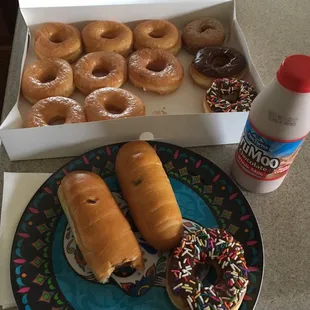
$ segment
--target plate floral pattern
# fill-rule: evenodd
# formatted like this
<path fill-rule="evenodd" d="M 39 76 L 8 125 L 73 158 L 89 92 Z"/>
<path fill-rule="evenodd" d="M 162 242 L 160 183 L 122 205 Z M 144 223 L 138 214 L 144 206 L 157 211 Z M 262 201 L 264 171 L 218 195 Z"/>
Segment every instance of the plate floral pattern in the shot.
<path fill-rule="evenodd" d="M 76 158 L 54 173 L 40 188 L 30 201 L 21 219 L 16 232 L 12 248 L 11 261 L 11 280 L 13 292 L 19 309 L 31 310 L 38 309 L 65 310 L 74 309 L 78 310 L 85 309 L 91 310 L 108 309 L 174 309 L 165 290 L 165 273 L 168 254 L 156 251 L 143 240 L 132 220 L 126 203 L 122 196 L 114 169 L 116 155 L 122 144 L 115 144 L 96 149 Z M 176 146 L 159 142 L 150 142 L 159 156 L 168 175 L 182 213 L 185 232 L 189 232 L 201 226 L 225 228 L 244 246 L 246 260 L 250 270 L 249 277 L 250 283 L 240 310 L 253 310 L 260 291 L 264 264 L 262 240 L 254 214 L 242 193 L 229 177 L 213 163 L 192 151 Z M 87 266 L 75 242 L 57 197 L 57 190 L 62 178 L 68 173 L 75 170 L 94 171 L 105 180 L 124 214 L 131 224 L 144 255 L 146 268 L 142 274 L 127 267 L 116 270 L 107 284 L 98 284 Z"/>

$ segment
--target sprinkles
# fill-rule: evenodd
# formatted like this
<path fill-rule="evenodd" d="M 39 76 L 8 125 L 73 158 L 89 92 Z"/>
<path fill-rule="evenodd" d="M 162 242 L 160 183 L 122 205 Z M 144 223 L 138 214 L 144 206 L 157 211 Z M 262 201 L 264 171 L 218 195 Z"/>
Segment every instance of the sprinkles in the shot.
<path fill-rule="evenodd" d="M 180 296 L 186 300 L 190 309 L 195 310 L 204 309 L 225 310 L 229 310 L 237 304 L 245 291 L 249 282 L 247 278 L 248 269 L 244 257 L 244 252 L 241 244 L 225 231 L 218 229 L 200 229 L 193 233 L 184 237 L 181 242 L 181 246 L 176 249 L 171 257 L 171 261 L 168 272 L 168 286 L 173 282 L 172 289 L 173 294 Z M 203 264 L 217 263 L 221 271 L 222 278 L 214 285 L 204 287 L 198 276 L 199 267 Z"/>
<path fill-rule="evenodd" d="M 257 93 L 254 87 L 245 81 L 232 78 L 223 78 L 221 79 L 216 79 L 208 90 L 206 94 L 206 104 L 208 104 L 210 108 L 213 112 L 240 112 L 249 111 L 251 107 L 253 101 L 257 95 Z"/>

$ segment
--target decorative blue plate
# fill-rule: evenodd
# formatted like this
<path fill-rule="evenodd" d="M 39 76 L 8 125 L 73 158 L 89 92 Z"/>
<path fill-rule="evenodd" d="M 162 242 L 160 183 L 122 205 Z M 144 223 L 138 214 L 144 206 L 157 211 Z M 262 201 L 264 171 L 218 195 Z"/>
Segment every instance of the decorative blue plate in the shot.
<path fill-rule="evenodd" d="M 157 252 L 143 240 L 135 227 L 128 211 L 126 202 L 123 200 L 114 169 L 115 158 L 122 144 L 115 144 L 96 149 L 76 158 L 52 175 L 39 189 L 29 203 L 21 219 L 16 232 L 12 248 L 11 261 L 11 282 L 18 308 L 27 310 L 58 309 L 94 310 L 109 309 L 175 309 L 171 303 L 165 289 L 165 272 L 168 253 Z M 250 283 L 240 310 L 253 310 L 258 297 L 262 280 L 263 268 L 263 249 L 261 237 L 255 217 L 247 201 L 239 189 L 225 173 L 210 161 L 191 151 L 167 143 L 151 142 L 161 160 L 168 175 L 182 212 L 185 231 L 190 231 L 200 226 L 225 228 L 244 246 L 246 260 L 250 270 L 249 277 Z M 131 224 L 143 252 L 146 266 L 144 273 L 139 273 L 127 267 L 122 268 L 114 273 L 107 284 L 98 284 L 88 268 L 76 244 L 57 197 L 57 189 L 63 176 L 74 170 L 93 171 L 102 177 L 108 185 L 123 212 Z M 214 282 L 214 273 L 211 269 L 205 281 Z"/>

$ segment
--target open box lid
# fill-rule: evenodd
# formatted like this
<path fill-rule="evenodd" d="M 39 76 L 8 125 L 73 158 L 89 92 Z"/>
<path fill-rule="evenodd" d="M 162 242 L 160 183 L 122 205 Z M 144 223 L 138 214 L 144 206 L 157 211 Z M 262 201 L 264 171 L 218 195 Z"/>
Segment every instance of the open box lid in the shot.
<path fill-rule="evenodd" d="M 234 0 L 206 0 L 202 1 L 202 0 L 198 1 L 188 0 L 86 0 L 88 1 L 82 0 L 43 0 L 45 1 L 39 0 L 19 0 L 20 9 L 25 8 L 34 8 L 62 7 L 85 6 L 97 6 L 112 5 L 135 4 L 159 3 L 174 3 L 197 2 L 203 2 L 207 6 L 211 6 L 219 3 L 228 2 Z"/>
<path fill-rule="evenodd" d="M 33 25 L 45 22 L 57 22 L 74 23 L 89 20 L 97 20 L 108 19 L 102 17 L 103 10 L 109 9 L 109 19 L 124 22 L 130 22 L 135 20 L 148 19 L 160 19 L 164 12 L 174 12 L 169 14 L 164 13 L 164 19 L 168 19 L 178 15 L 208 7 L 215 6 L 222 3 L 232 2 L 235 0 L 86 0 L 24 0 L 19 0 L 20 9 L 27 25 Z M 147 10 L 144 9 L 142 15 L 138 6 L 145 6 L 149 6 Z M 87 6 L 87 13 L 84 11 Z M 162 4 L 165 8 L 158 5 Z M 48 15 L 46 11 L 48 9 Z"/>

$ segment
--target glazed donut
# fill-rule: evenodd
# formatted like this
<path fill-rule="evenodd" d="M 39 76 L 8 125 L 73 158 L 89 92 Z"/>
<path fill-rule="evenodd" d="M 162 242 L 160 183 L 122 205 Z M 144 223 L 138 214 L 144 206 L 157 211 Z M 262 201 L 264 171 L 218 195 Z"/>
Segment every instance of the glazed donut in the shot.
<path fill-rule="evenodd" d="M 190 73 L 195 82 L 200 86 L 206 89 L 210 87 L 215 79 L 220 78 L 235 78 L 240 79 L 243 75 L 245 71 L 246 67 L 246 61 L 242 54 L 234 48 L 224 47 L 207 47 L 200 50 L 197 54 L 190 67 Z"/>
<path fill-rule="evenodd" d="M 120 87 L 126 82 L 127 78 L 127 63 L 125 58 L 119 54 L 111 52 L 96 52 L 87 54 L 78 61 L 74 67 L 74 81 L 76 86 L 84 95 L 88 95 L 93 91 L 100 88 L 107 87 Z M 103 74 L 103 76 L 96 76 L 96 73 Z"/>
<path fill-rule="evenodd" d="M 110 52 L 115 52 L 120 54 L 126 57 L 132 50 L 133 44 L 133 34 L 130 28 L 123 24 L 118 22 L 112 21 L 95 21 L 85 26 L 82 31 L 82 36 L 86 52 L 88 53 L 101 51 Z"/>
<path fill-rule="evenodd" d="M 205 18 L 203 19 L 195 20 L 186 25 L 183 31 L 182 36 L 184 47 L 187 51 L 195 55 L 201 48 L 209 46 L 223 45 L 226 36 L 224 28 L 220 21 L 212 18 Z"/>
<path fill-rule="evenodd" d="M 83 51 L 81 36 L 79 30 L 73 26 L 61 23 L 43 23 L 35 32 L 35 39 L 34 48 L 35 52 L 40 59 L 53 58 L 61 58 L 66 60 L 71 63 L 76 61 L 81 55 Z"/>
<path fill-rule="evenodd" d="M 240 243 L 229 234 L 223 230 L 206 228 L 186 235 L 181 242 L 180 246 L 173 251 L 167 270 L 167 290 L 170 298 L 174 305 L 179 309 L 210 309 L 237 310 L 241 304 L 249 282 L 247 278 L 248 269 L 244 257 L 244 251 Z M 199 271 L 202 265 L 214 267 L 217 273 L 217 280 L 215 285 L 204 286 L 199 276 Z"/>
<path fill-rule="evenodd" d="M 96 121 L 114 119 L 118 119 L 145 115 L 145 107 L 141 100 L 136 96 L 128 91 L 118 88 L 107 87 L 100 89 L 96 90 L 86 97 L 84 106 L 86 115 L 88 121 Z"/>
<path fill-rule="evenodd" d="M 161 94 L 167 94 L 176 90 L 182 83 L 184 76 L 184 72 L 183 67 L 179 60 L 172 54 L 166 51 L 158 49 L 141 49 L 132 54 L 129 59 L 128 70 L 129 78 L 132 84 L 146 91 L 152 91 Z"/>
<path fill-rule="evenodd" d="M 38 127 L 52 125 L 53 122 L 62 121 L 67 124 L 70 123 L 75 123 L 86 122 L 85 114 L 83 107 L 79 103 L 72 99 L 58 96 L 46 98 L 41 100 L 31 107 L 31 108 L 28 112 L 26 127 Z"/>
<path fill-rule="evenodd" d="M 179 30 L 171 23 L 167 21 L 163 20 L 150 20 L 141 23 L 137 25 L 134 31 L 134 38 L 135 42 L 134 45 L 136 50 L 143 49 L 141 48 L 161 49 L 168 51 L 175 55 L 180 51 L 182 43 L 181 42 L 181 38 Z"/>
<path fill-rule="evenodd" d="M 203 108 L 206 113 L 211 112 L 240 112 L 249 111 L 251 107 L 253 101 L 257 95 L 257 93 L 254 87 L 245 81 L 241 80 L 224 78 L 215 80 L 212 85 L 208 90 L 203 100 Z"/>
<path fill-rule="evenodd" d="M 35 104 L 38 101 L 45 98 L 53 96 L 57 96 L 70 97 L 74 91 L 73 76 L 73 72 L 71 67 L 69 63 L 62 59 L 51 59 L 39 60 L 28 66 L 23 73 L 21 84 L 21 87 L 23 95 L 31 104 Z"/>

